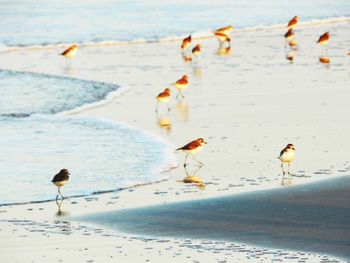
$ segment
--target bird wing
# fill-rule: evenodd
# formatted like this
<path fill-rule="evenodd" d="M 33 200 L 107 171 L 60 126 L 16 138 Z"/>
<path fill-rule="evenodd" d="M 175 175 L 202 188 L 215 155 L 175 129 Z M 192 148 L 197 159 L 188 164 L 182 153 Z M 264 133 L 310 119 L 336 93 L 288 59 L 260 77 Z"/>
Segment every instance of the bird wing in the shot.
<path fill-rule="evenodd" d="M 198 147 L 199 145 L 200 147 L 200 143 L 197 142 L 197 141 L 193 141 L 189 143 L 184 146 L 177 149 L 175 150 L 192 150 Z"/>

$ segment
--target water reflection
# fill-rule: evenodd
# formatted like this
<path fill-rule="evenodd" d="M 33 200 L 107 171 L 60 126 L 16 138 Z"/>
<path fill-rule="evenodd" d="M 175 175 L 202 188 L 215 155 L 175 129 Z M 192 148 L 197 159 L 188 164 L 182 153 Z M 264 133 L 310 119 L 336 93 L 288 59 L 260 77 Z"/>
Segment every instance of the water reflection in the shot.
<path fill-rule="evenodd" d="M 56 199 L 56 204 L 58 209 L 56 213 L 56 215 L 57 217 L 68 216 L 70 213 L 67 211 L 62 210 L 62 205 L 65 200 L 66 199 Z"/>
<path fill-rule="evenodd" d="M 182 121 L 187 122 L 188 122 L 189 118 L 189 109 L 188 105 L 183 97 L 182 98 L 178 97 L 177 100 L 176 109 L 179 111 Z"/>
<path fill-rule="evenodd" d="M 157 112 L 156 111 L 157 120 L 157 124 L 160 128 L 164 129 L 167 133 L 171 133 L 170 132 L 172 128 L 171 120 L 170 119 L 168 115 L 161 115 Z"/>
<path fill-rule="evenodd" d="M 198 176 L 198 172 L 202 167 L 203 166 L 198 166 L 200 167 L 197 167 L 193 170 L 189 171 L 187 167 L 184 167 L 186 175 L 186 176 L 183 180 L 184 183 L 188 183 L 193 184 L 202 190 L 206 189 L 205 188 L 205 184 L 203 180 Z"/>

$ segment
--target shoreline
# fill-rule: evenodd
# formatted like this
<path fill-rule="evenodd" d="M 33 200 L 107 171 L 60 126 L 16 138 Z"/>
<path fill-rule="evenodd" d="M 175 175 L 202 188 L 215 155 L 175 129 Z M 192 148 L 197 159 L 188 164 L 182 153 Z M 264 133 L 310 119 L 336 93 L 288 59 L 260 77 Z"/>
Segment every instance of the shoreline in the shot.
<path fill-rule="evenodd" d="M 171 43 L 175 42 L 179 43 L 188 35 L 183 35 L 181 36 L 173 36 L 163 37 L 159 39 L 144 39 L 142 38 L 134 40 L 127 40 L 123 41 L 115 40 L 109 40 L 97 42 L 87 41 L 78 44 L 83 48 L 93 48 L 98 47 L 117 46 L 134 45 Z M 61 48 L 63 49 L 68 47 L 74 42 L 69 43 L 64 43 L 48 44 L 40 45 L 18 46 L 5 46 L 7 45 L 0 46 L 0 54 L 3 53 L 23 51 L 32 51 L 46 49 L 54 49 Z M 312 19 L 308 21 L 300 22 L 298 26 L 300 28 L 314 26 L 318 26 L 326 24 L 333 24 L 350 23 L 350 16 L 341 16 L 339 17 L 334 17 L 318 19 Z M 234 30 L 235 33 L 243 33 L 260 31 L 281 30 L 286 30 L 286 24 L 279 23 L 275 24 L 267 25 L 236 28 Z M 207 32 L 203 31 L 199 31 L 190 33 L 193 40 L 199 40 L 214 39 L 215 37 L 211 31 Z"/>
<path fill-rule="evenodd" d="M 69 200 L 63 204 L 62 210 L 77 216 L 97 211 L 108 211 L 189 200 L 195 200 L 269 188 L 280 188 L 279 163 L 275 158 L 282 147 L 291 141 L 295 142 L 298 151 L 295 163 L 292 168 L 296 175 L 309 177 L 294 177 L 290 184 L 300 184 L 348 174 L 350 166 L 346 154 L 349 145 L 345 135 L 350 125 L 342 121 L 347 112 L 346 99 L 348 79 L 343 69 L 347 62 L 348 57 L 339 57 L 349 40 L 345 37 L 349 29 L 341 24 L 333 27 L 338 37 L 335 41 L 345 41 L 341 46 L 332 46 L 331 54 L 332 63 L 329 69 L 315 61 L 319 50 L 309 51 L 315 28 L 304 28 L 300 38 L 302 48 L 297 52 L 295 64 L 289 64 L 284 58 L 282 33 L 275 30 L 244 33 L 238 33 L 234 37 L 232 56 L 222 57 L 214 54 L 217 44 L 214 39 L 203 40 L 205 47 L 198 66 L 182 62 L 177 43 L 161 43 L 133 46 L 113 46 L 84 49 L 73 63 L 73 67 L 68 70 L 62 67 L 64 61 L 57 56 L 58 50 L 23 51 L 3 54 L 4 58 L 0 63 L 2 69 L 5 65 L 11 69 L 62 75 L 114 83 L 126 83 L 131 88 L 119 98 L 101 107 L 87 110 L 77 114 L 101 118 L 135 127 L 154 134 L 178 146 L 198 137 L 208 138 L 209 144 L 198 156 L 205 164 L 198 172 L 192 165 L 189 172 L 199 176 L 205 181 L 205 190 L 190 184 L 179 183 L 187 174 L 182 167 L 169 171 L 170 180 L 162 183 L 109 194 Z M 189 74 L 191 85 L 185 92 L 185 100 L 172 102 L 172 111 L 164 116 L 154 116 L 154 97 L 167 85 L 185 73 Z M 52 213 L 54 202 L 42 204 L 31 204 L 20 206 L 0 207 L 1 212 L 10 219 L 21 215 L 37 222 L 57 220 L 57 215 Z M 321 116 L 317 119 L 307 111 L 313 106 Z M 170 128 L 161 124 L 162 117 L 171 121 Z M 317 26 L 317 32 L 329 29 L 329 25 Z M 288 100 L 298 103 L 299 110 L 292 110 L 295 105 Z M 178 153 L 177 158 L 181 164 L 184 156 Z M 312 94 L 313 101 L 308 101 L 306 97 Z M 297 79 L 290 78 L 291 74 L 298 75 Z M 332 130 L 326 127 L 329 123 L 333 125 Z M 252 50 L 257 43 L 264 43 Z M 277 76 L 273 74 L 276 70 L 281 74 Z M 328 87 L 328 82 L 333 84 L 332 89 Z M 9 234 L 9 239 L 18 240 Z M 313 162 L 317 153 L 317 163 Z M 280 113 L 281 107 L 286 112 Z M 63 220 L 70 220 L 68 215 Z"/>

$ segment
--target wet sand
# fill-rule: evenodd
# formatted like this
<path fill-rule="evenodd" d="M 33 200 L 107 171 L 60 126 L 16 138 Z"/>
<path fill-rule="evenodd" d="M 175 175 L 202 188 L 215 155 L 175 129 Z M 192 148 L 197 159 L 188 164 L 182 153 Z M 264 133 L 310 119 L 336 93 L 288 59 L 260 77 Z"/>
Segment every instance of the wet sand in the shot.
<path fill-rule="evenodd" d="M 97 214 L 83 217 L 79 219 L 133 234 L 152 236 L 217 240 L 233 242 L 240 242 L 259 246 L 329 254 L 350 260 L 350 176 L 336 179 L 282 189 L 268 190 L 225 197 L 161 205 L 156 206 Z"/>

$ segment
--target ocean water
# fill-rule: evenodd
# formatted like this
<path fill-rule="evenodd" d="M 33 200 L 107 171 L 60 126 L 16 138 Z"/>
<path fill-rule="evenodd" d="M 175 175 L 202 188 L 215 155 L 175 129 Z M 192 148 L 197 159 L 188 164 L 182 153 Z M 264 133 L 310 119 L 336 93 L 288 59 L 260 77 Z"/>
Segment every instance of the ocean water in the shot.
<path fill-rule="evenodd" d="M 209 0 L 169 0 L 165 1 L 145 0 L 130 1 L 122 0 L 61 0 L 39 1 L 15 0 L 0 0 L 0 47 L 43 45 L 75 42 L 79 43 L 113 41 L 157 40 L 170 37 L 181 36 L 191 33 L 209 32 L 213 29 L 231 24 L 238 28 L 242 28 L 262 26 L 268 26 L 276 24 L 286 24 L 294 15 L 298 15 L 301 21 L 309 21 L 329 18 L 350 16 L 350 0 L 296 0 L 292 1 L 270 0 L 257 1 L 253 0 L 240 1 L 224 0 L 213 1 Z"/>
<path fill-rule="evenodd" d="M 62 168 L 67 168 L 71 173 L 70 182 L 64 187 L 63 191 L 66 196 L 87 195 L 97 192 L 115 190 L 141 183 L 149 183 L 166 178 L 158 171 L 174 163 L 170 152 L 174 150 L 166 143 L 157 138 L 142 131 L 119 124 L 93 118 L 55 114 L 89 106 L 93 106 L 105 100 L 120 89 L 120 85 L 40 74 L 0 70 L 0 148 L 0 181 L 7 183 L 0 185 L 0 205 L 5 204 L 47 200 L 55 197 L 56 188 L 51 182 L 52 177 Z"/>
<path fill-rule="evenodd" d="M 139 130 L 122 125 L 88 117 L 48 115 L 35 115 L 25 118 L 16 118 L 0 117 L 0 182 L 7 182 L 0 185 L 0 205 L 5 204 L 55 199 L 57 188 L 51 182 L 54 175 L 62 168 L 67 168 L 71 174 L 69 183 L 61 189 L 64 196 L 87 195 L 101 191 L 108 191 L 133 186 L 140 183 L 149 183 L 166 178 L 159 172 L 162 166 L 168 165 L 172 162 L 171 147 L 157 138 Z"/>
<path fill-rule="evenodd" d="M 91 104 L 103 100 L 107 100 L 111 93 L 116 93 L 120 86 L 114 84 L 76 79 L 67 77 L 56 76 L 26 72 L 20 72 L 4 70 L 0 70 L 0 89 L 1 93 L 0 100 L 0 116 L 4 116 L 21 117 L 33 114 L 52 114 L 77 108 L 87 104 Z"/>

